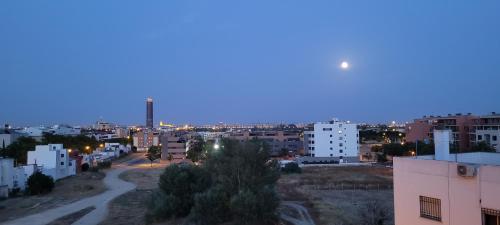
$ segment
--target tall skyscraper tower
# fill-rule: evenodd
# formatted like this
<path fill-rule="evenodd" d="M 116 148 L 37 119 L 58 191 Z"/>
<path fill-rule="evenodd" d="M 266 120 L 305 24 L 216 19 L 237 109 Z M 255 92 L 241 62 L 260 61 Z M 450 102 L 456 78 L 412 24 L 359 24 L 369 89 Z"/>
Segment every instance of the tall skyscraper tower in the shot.
<path fill-rule="evenodd" d="M 153 99 L 151 98 L 147 98 L 146 104 L 147 108 L 147 114 L 146 123 L 146 127 L 152 129 L 153 127 Z"/>

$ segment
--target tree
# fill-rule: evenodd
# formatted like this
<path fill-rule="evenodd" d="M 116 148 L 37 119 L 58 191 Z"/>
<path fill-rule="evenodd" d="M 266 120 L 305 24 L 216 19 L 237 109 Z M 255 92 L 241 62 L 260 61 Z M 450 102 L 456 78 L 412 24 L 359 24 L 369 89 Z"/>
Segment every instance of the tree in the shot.
<path fill-rule="evenodd" d="M 27 152 L 29 151 L 33 151 L 38 143 L 36 140 L 30 137 L 22 137 L 24 136 L 20 137 L 15 141 L 10 144 L 7 148 L 5 153 L 6 157 L 13 158 L 18 162 L 16 163 L 26 164 L 27 162 Z"/>
<path fill-rule="evenodd" d="M 285 165 L 283 169 L 282 167 L 282 172 L 287 173 L 301 173 L 302 171 L 302 170 L 297 163 L 293 162 L 291 162 L 286 164 Z"/>
<path fill-rule="evenodd" d="M 198 196 L 195 200 L 195 206 L 192 212 L 193 219 L 199 223 L 204 224 L 216 224 L 233 220 L 240 224 L 267 224 L 277 220 L 276 210 L 279 203 L 279 199 L 275 191 L 275 186 L 276 182 L 279 177 L 279 167 L 275 161 L 269 161 L 270 156 L 268 147 L 264 142 L 257 140 L 253 140 L 242 143 L 234 140 L 222 139 L 219 150 L 210 153 L 204 165 L 213 177 L 214 186 L 206 193 Z M 225 208 L 231 213 L 218 214 L 214 212 L 212 207 L 219 208 Z M 210 203 L 210 198 L 216 198 L 213 196 L 224 196 L 226 197 L 216 203 Z"/>
<path fill-rule="evenodd" d="M 156 159 L 160 158 L 161 154 L 161 148 L 158 146 L 151 146 L 148 150 L 146 157 L 150 160 L 151 166 L 152 168 L 152 164 Z"/>
<path fill-rule="evenodd" d="M 474 152 L 495 152 L 495 150 L 492 146 L 488 145 L 485 141 L 480 141 L 482 142 L 477 142 L 476 144 L 472 146 L 471 151 Z"/>
<path fill-rule="evenodd" d="M 187 158 L 194 162 L 205 159 L 206 157 L 204 149 L 205 143 L 205 142 L 202 137 L 197 137 L 191 141 L 190 147 L 187 153 Z"/>
<path fill-rule="evenodd" d="M 171 165 L 165 169 L 165 170 L 160 177 L 159 186 L 159 192 L 155 193 L 148 207 L 147 222 L 152 222 L 173 217 L 183 217 L 188 215 L 194 203 L 195 194 L 205 191 L 211 185 L 211 177 L 206 170 L 197 166 L 189 165 L 177 166 L 179 165 Z"/>
<path fill-rule="evenodd" d="M 30 176 L 27 181 L 29 193 L 32 195 L 35 195 L 47 193 L 53 190 L 54 184 L 53 178 L 42 173 L 37 171 Z"/>

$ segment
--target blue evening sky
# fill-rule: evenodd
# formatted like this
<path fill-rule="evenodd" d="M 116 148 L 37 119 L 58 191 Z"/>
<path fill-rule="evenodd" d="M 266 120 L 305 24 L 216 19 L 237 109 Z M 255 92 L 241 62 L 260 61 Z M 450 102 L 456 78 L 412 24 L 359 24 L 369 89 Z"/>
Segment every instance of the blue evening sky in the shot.
<path fill-rule="evenodd" d="M 90 124 L 102 117 L 108 121 L 123 124 L 143 124 L 145 120 L 145 100 L 149 95 L 155 99 L 155 124 L 160 120 L 176 123 L 255 122 L 294 122 L 325 121 L 332 117 L 359 122 L 405 121 L 430 114 L 465 113 L 485 114 L 500 109 L 500 1 L 440 0 L 397 0 L 391 1 L 355 0 L 297 1 L 293 0 L 215 1 L 127 1 L 123 0 L 39 1 L 4 0 L 0 4 L 0 121 L 18 125 L 32 125 L 57 123 Z M 348 71 L 339 70 L 341 60 L 346 60 L 352 65 Z"/>

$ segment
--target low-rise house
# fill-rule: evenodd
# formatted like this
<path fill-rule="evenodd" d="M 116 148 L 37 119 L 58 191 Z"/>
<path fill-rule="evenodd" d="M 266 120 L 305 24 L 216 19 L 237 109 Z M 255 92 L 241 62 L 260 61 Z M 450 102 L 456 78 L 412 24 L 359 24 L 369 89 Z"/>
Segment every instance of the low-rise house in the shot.
<path fill-rule="evenodd" d="M 0 197 L 8 197 L 9 193 L 15 191 L 15 190 L 22 191 L 24 190 L 26 186 L 27 176 L 23 167 L 14 167 L 14 159 L 8 158 L 0 158 Z"/>
<path fill-rule="evenodd" d="M 66 177 L 71 176 L 76 174 L 76 161 L 70 158 L 68 149 L 64 149 L 62 144 L 50 144 L 48 145 L 37 145 L 34 151 L 28 151 L 28 164 L 35 164 L 42 173 L 49 176 L 53 177 L 54 180 L 58 180 Z"/>

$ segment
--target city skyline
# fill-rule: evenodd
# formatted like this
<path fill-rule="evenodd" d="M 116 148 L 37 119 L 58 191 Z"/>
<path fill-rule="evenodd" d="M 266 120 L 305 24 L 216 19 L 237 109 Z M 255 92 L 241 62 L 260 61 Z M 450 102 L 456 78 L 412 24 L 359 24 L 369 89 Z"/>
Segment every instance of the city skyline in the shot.
<path fill-rule="evenodd" d="M 144 124 L 144 100 L 148 95 L 155 99 L 155 118 L 177 124 L 231 123 L 248 123 L 276 121 L 323 121 L 333 117 L 359 122 L 381 123 L 391 121 L 407 121 L 427 115 L 445 115 L 449 113 L 471 113 L 479 115 L 500 110 L 488 97 L 499 96 L 500 66 L 496 61 L 500 46 L 500 28 L 499 2 L 490 1 L 479 4 L 465 1 L 443 2 L 412 2 L 392 1 L 388 4 L 323 1 L 313 4 L 295 1 L 287 3 L 260 1 L 239 4 L 229 1 L 214 3 L 190 1 L 143 4 L 122 1 L 94 2 L 33 2 L 29 4 L 14 1 L 3 3 L 0 12 L 0 72 L 2 84 L 0 122 L 18 125 L 53 124 L 57 123 L 88 124 L 101 118 L 120 124 Z M 345 60 L 349 68 L 340 68 Z"/>

